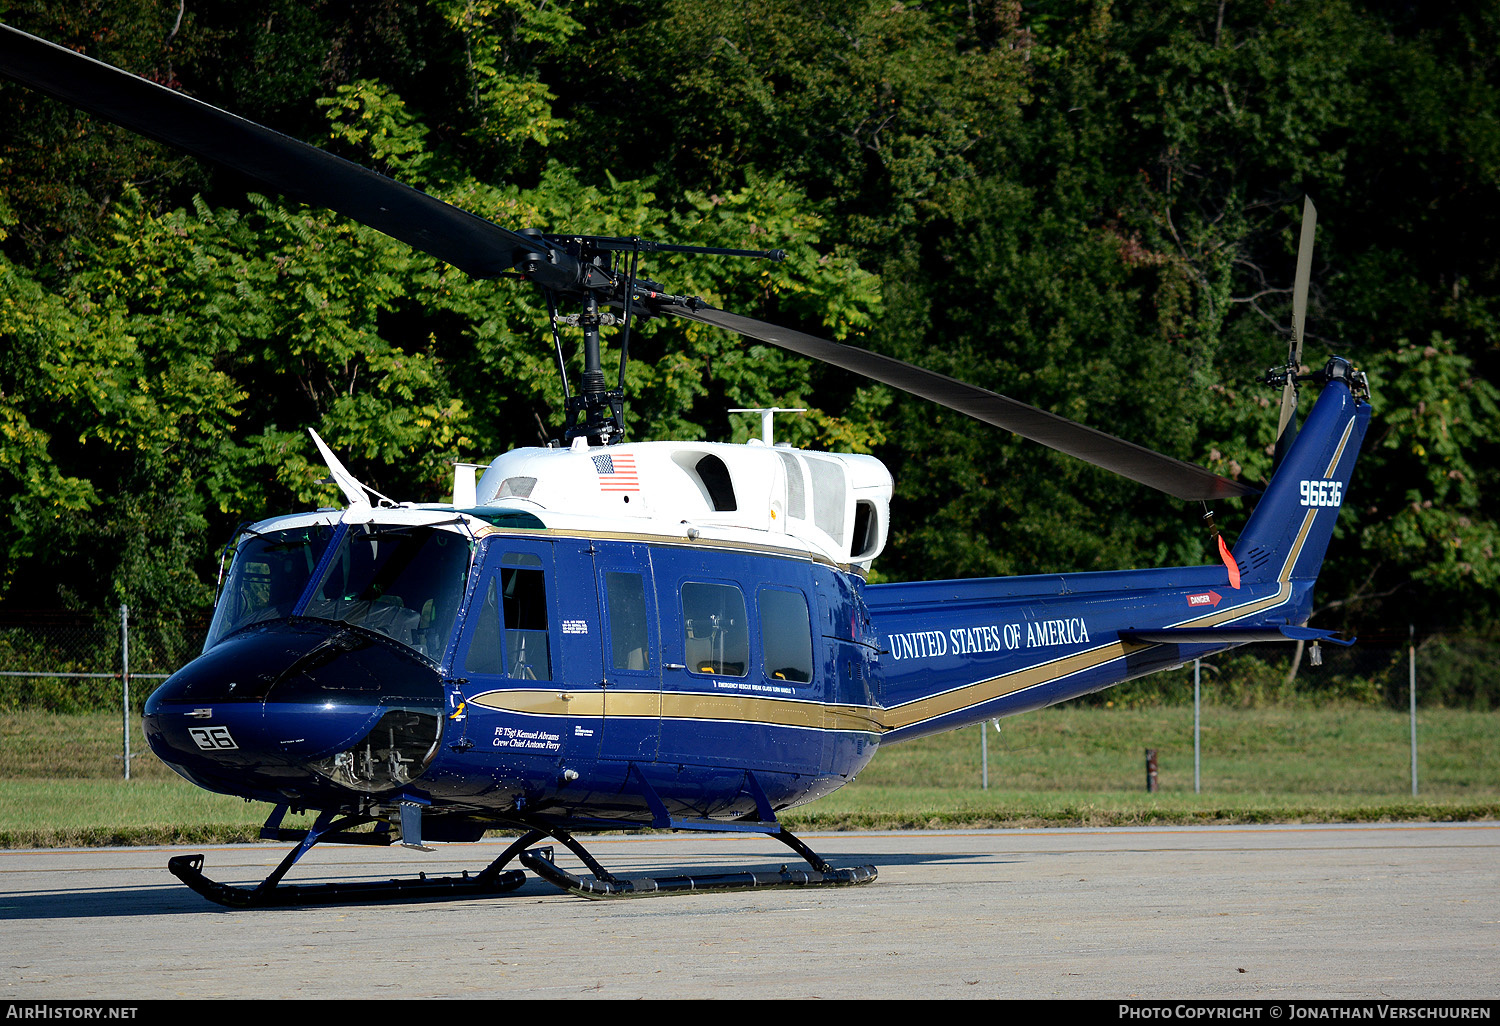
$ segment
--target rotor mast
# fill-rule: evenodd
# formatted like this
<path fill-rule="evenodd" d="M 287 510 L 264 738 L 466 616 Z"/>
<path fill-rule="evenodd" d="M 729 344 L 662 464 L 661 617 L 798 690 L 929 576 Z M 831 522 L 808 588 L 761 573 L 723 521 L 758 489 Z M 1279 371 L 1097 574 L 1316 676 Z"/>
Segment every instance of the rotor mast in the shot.
<path fill-rule="evenodd" d="M 660 243 L 635 237 L 555 236 L 523 231 L 548 248 L 529 255 L 518 266 L 519 276 L 531 280 L 546 296 L 557 343 L 558 367 L 565 391 L 567 423 L 562 440 L 568 444 L 583 436 L 593 445 L 613 445 L 624 439 L 624 387 L 630 333 L 636 318 L 656 316 L 663 301 L 680 304 L 697 302 L 686 297 L 667 296 L 661 285 L 638 275 L 640 253 L 657 252 L 748 257 L 780 261 L 786 257 L 783 250 L 761 251 Z M 581 330 L 583 366 L 576 395 L 569 390 L 566 362 L 557 328 L 559 324 Z M 620 363 L 617 387 L 609 388 L 603 368 L 601 327 L 620 327 Z M 565 301 L 581 308 L 577 314 L 558 317 L 557 308 Z M 629 253 L 628 264 L 615 256 Z"/>
<path fill-rule="evenodd" d="M 581 435 L 587 436 L 593 444 L 606 445 L 623 440 L 623 387 L 608 390 L 602 365 L 600 328 L 606 317 L 612 322 L 616 319 L 607 314 L 601 314 L 597 295 L 591 292 L 583 299 L 584 311 L 576 318 L 583 333 L 583 350 L 584 362 L 579 393 L 567 400 L 566 410 L 571 422 L 564 433 L 568 442 Z"/>

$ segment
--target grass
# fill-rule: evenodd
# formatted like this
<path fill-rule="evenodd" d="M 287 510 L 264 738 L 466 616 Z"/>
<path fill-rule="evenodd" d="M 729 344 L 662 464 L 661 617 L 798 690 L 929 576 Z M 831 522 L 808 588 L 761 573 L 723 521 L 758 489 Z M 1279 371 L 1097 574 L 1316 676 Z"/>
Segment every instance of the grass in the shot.
<path fill-rule="evenodd" d="M 988 727 L 989 788 L 982 788 L 979 726 L 883 749 L 855 783 L 782 817 L 794 829 L 846 829 L 1412 820 L 1500 818 L 1500 714 L 1437 709 L 1418 712 L 1419 796 L 1411 795 L 1409 720 L 1404 713 L 1361 707 L 1205 708 L 1201 728 L 1201 790 L 1194 791 L 1192 709 L 1173 706 L 1130 708 L 1064 706 L 1001 721 L 1001 731 Z M 268 808 L 204 792 L 176 777 L 151 755 L 140 737 L 132 737 L 132 779 L 122 780 L 121 719 L 105 714 L 0 713 L 0 847 L 233 842 L 254 839 Z M 1145 751 L 1157 750 L 1158 790 L 1145 791 Z"/>
<path fill-rule="evenodd" d="M 1329 798 L 1342 795 L 1375 798 L 1410 795 L 1410 723 L 1405 713 L 1352 707 L 1206 708 L 1201 716 L 1201 793 L 1206 794 L 1282 794 Z M 1129 709 L 1062 706 L 1000 721 L 1000 731 L 988 727 L 989 785 L 1017 791 L 1145 792 L 1145 750 L 1157 750 L 1158 795 L 1193 794 L 1193 708 L 1168 706 Z M 1437 709 L 1418 713 L 1419 790 L 1426 795 L 1454 798 L 1480 794 L 1500 799 L 1500 714 Z M 976 726 L 882 750 L 854 786 L 901 787 L 932 785 L 977 788 L 982 784 L 980 728 Z"/>
<path fill-rule="evenodd" d="M 1187 823 L 1326 822 L 1495 818 L 1500 813 L 1500 714 L 1438 709 L 1418 712 L 1418 797 L 1411 794 L 1410 720 L 1402 713 L 1359 707 L 1206 708 L 1201 716 L 1199 790 L 1194 787 L 1193 712 L 1190 706 L 1131 708 L 1064 706 L 1001 721 L 999 732 L 988 726 L 988 789 L 983 788 L 980 730 L 977 726 L 882 750 L 858 781 L 785 818 L 811 828 L 1006 826 L 1090 826 Z M 1146 792 L 1146 749 L 1157 751 L 1157 791 Z"/>

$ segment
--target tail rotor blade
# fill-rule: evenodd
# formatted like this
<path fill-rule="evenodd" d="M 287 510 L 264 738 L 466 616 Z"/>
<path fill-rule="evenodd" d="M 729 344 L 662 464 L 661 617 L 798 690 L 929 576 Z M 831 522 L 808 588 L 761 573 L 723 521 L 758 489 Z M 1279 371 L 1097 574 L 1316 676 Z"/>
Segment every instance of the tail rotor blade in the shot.
<path fill-rule="evenodd" d="M 1295 381 L 1287 379 L 1282 387 L 1279 421 L 1277 431 L 1278 444 L 1287 433 L 1289 429 L 1294 435 L 1296 431 L 1295 420 L 1298 392 Z"/>
<path fill-rule="evenodd" d="M 1296 428 L 1295 422 L 1298 393 L 1295 376 L 1300 366 L 1305 332 L 1305 322 L 1316 222 L 1316 209 L 1310 198 L 1305 196 L 1293 292 L 1292 335 L 1287 359 L 1286 376 L 1283 383 L 1277 437 L 1278 456 L 1295 436 Z"/>
<path fill-rule="evenodd" d="M 1293 297 L 1293 315 L 1292 362 L 1300 364 L 1304 338 L 1305 318 L 1317 213 L 1310 197 L 1304 197 L 1304 204 Z"/>

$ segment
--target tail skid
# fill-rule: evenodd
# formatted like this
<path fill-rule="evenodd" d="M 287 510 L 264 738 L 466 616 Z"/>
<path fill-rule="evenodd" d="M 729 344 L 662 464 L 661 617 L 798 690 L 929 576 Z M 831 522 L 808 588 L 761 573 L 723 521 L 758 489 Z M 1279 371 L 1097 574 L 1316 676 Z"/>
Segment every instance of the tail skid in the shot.
<path fill-rule="evenodd" d="M 1232 554 L 1241 580 L 1233 586 L 1225 564 L 1057 576 L 872 585 L 864 591 L 881 649 L 880 721 L 885 744 L 1047 706 L 1249 642 L 1269 640 L 1322 640 L 1332 632 L 1307 628 L 1313 586 L 1346 494 L 1370 415 L 1362 379 L 1345 360 L 1334 359 L 1323 372 L 1324 390 L 1249 520 Z"/>

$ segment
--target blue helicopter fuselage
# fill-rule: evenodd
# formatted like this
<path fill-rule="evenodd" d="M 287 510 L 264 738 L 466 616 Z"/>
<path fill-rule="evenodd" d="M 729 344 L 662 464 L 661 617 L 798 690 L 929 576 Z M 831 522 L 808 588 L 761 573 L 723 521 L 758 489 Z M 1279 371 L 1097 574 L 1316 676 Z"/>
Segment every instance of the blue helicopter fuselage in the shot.
<path fill-rule="evenodd" d="M 841 517 L 815 525 L 819 499 L 814 476 L 793 478 L 814 456 L 760 451 L 741 475 L 730 447 L 657 450 L 662 474 L 696 470 L 702 507 L 668 525 L 638 489 L 654 464 L 643 446 L 626 485 L 618 480 L 632 447 L 617 447 L 608 466 L 587 451 L 502 458 L 479 485 L 490 505 L 329 510 L 262 522 L 240 540 L 204 654 L 155 692 L 146 709 L 147 737 L 160 756 L 189 779 L 214 790 L 293 807 L 328 809 L 416 804 L 469 826 L 512 818 L 577 827 L 623 825 L 763 827 L 780 811 L 827 794 L 856 776 L 882 745 L 1053 704 L 1248 641 L 1327 637 L 1307 627 L 1313 584 L 1349 480 L 1370 409 L 1336 381 L 1325 392 L 1225 565 L 995 579 L 867 585 L 864 570 L 885 540 L 883 492 L 860 519 L 858 473 L 838 492 Z M 533 475 L 544 462 L 581 469 L 585 500 L 548 504 Z M 639 520 L 623 519 L 609 504 L 634 495 Z"/>

